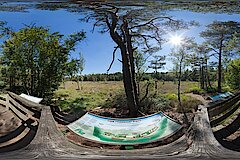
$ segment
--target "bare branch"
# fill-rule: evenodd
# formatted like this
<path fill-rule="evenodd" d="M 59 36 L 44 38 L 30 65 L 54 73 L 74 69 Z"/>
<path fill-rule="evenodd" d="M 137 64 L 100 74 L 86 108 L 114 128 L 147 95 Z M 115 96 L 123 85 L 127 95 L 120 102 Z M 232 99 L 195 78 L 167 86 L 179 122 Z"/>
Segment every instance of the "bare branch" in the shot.
<path fill-rule="evenodd" d="M 157 17 L 155 18 L 154 18 L 145 23 L 130 27 L 129 29 L 131 29 L 143 27 L 152 23 L 156 20 L 161 19 L 167 19 L 171 21 L 175 21 L 171 18 L 169 17 Z"/>
<path fill-rule="evenodd" d="M 115 56 L 116 52 L 119 47 L 118 45 L 117 48 L 116 46 L 113 52 L 113 58 L 111 63 L 108 69 L 107 70 L 107 74 L 109 72 L 115 60 Z"/>
<path fill-rule="evenodd" d="M 144 96 L 140 101 L 140 103 L 144 102 L 142 101 L 146 99 L 149 93 L 149 88 L 151 83 L 149 81 L 146 88 L 146 91 Z"/>
<path fill-rule="evenodd" d="M 211 50 L 218 54 L 220 53 L 215 49 L 211 47 L 210 48 Z"/>
<path fill-rule="evenodd" d="M 95 28 L 98 24 L 104 20 L 104 18 L 102 18 L 100 19 L 93 24 L 93 27 L 91 31 L 93 33 L 95 29 Z"/>

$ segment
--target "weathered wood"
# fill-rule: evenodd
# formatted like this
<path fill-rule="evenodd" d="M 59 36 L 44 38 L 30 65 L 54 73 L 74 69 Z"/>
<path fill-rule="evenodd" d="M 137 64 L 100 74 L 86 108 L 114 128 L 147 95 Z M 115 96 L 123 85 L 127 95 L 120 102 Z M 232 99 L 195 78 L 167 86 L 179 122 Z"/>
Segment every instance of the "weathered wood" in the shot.
<path fill-rule="evenodd" d="M 29 145 L 22 149 L 16 151 L 8 152 L 0 154 L 0 158 L 5 160 L 12 159 L 39 159 L 76 159 L 239 159 L 240 153 L 229 150 L 223 147 L 215 138 L 212 132 L 206 107 L 200 107 L 198 111 L 195 116 L 192 131 L 192 142 L 188 148 L 186 139 L 184 136 L 174 142 L 167 145 L 162 146 L 153 148 L 146 149 L 126 150 L 115 150 L 101 149 L 93 148 L 93 149 L 75 145 L 68 141 L 64 137 L 58 130 L 51 112 L 50 107 L 44 106 L 42 109 L 38 130 L 36 135 Z"/>

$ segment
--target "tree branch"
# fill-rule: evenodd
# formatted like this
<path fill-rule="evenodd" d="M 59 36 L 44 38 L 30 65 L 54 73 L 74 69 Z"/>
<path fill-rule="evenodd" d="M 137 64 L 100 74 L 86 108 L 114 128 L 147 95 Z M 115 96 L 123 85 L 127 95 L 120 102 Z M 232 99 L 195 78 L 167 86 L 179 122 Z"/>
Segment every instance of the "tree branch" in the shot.
<path fill-rule="evenodd" d="M 149 87 L 151 83 L 149 81 L 146 88 L 146 91 L 144 96 L 140 101 L 141 104 L 145 98 L 146 99 L 149 93 Z"/>
<path fill-rule="evenodd" d="M 93 33 L 95 29 L 95 28 L 100 22 L 104 20 L 104 18 L 102 18 L 100 19 L 93 24 L 93 27 L 91 31 Z"/>
<path fill-rule="evenodd" d="M 113 52 L 113 58 L 111 63 L 108 69 L 107 70 L 107 74 L 109 72 L 115 60 L 115 54 L 117 50 L 119 47 L 118 45 L 117 48 L 116 46 Z"/>
<path fill-rule="evenodd" d="M 131 29 L 143 27 L 152 23 L 156 20 L 159 19 L 167 19 L 171 21 L 175 21 L 171 18 L 169 17 L 157 17 L 155 18 L 154 18 L 145 23 L 130 27 L 129 29 Z"/>

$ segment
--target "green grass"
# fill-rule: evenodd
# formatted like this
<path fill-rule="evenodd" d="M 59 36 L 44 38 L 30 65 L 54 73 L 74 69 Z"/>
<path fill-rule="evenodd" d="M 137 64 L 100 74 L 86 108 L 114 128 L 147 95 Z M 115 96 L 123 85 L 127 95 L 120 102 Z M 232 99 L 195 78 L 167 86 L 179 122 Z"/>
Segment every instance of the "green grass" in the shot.
<path fill-rule="evenodd" d="M 123 88 L 122 82 L 83 82 L 82 87 L 83 85 L 83 90 L 75 90 L 77 89 L 77 85 L 75 82 L 69 81 L 65 83 L 65 88 L 64 90 L 62 85 L 56 92 L 55 90 L 55 98 L 58 99 L 58 103 L 62 110 L 68 110 L 75 107 L 78 108 L 85 108 L 88 110 L 101 106 L 104 102 L 112 96 L 121 91 Z"/>
<path fill-rule="evenodd" d="M 184 108 L 185 112 L 191 112 L 192 110 L 196 110 L 198 105 L 202 104 L 201 101 L 198 100 L 190 96 L 187 96 L 183 94 L 181 94 L 181 97 L 182 105 Z M 176 108 L 177 113 L 178 112 L 182 112 L 180 107 L 179 104 L 177 94 L 171 93 L 170 94 L 166 94 L 164 95 L 166 98 L 170 100 L 170 107 L 175 108 Z"/>
<path fill-rule="evenodd" d="M 65 83 L 65 88 L 62 84 L 56 92 L 55 90 L 55 98 L 57 101 L 56 105 L 59 105 L 62 110 L 72 112 L 76 111 L 78 109 L 83 109 L 90 110 L 99 106 L 104 107 L 108 107 L 110 108 L 114 106 L 119 106 L 123 107 L 126 105 L 123 86 L 123 82 L 83 82 L 82 87 L 84 88 L 81 90 L 77 90 L 77 86 L 76 82 L 69 81 Z M 179 110 L 177 99 L 177 83 L 171 82 L 163 82 L 158 81 L 158 96 L 155 98 L 150 97 L 150 100 L 146 100 L 145 103 L 151 103 L 151 106 L 155 106 L 150 110 L 151 112 L 164 109 L 170 107 L 176 107 L 178 112 Z M 182 100 L 185 107 L 187 111 L 191 111 L 192 108 L 196 108 L 199 102 L 191 97 L 188 97 L 182 94 Z M 196 82 L 182 82 L 181 89 L 182 93 L 190 92 L 188 90 L 196 90 L 198 83 Z M 153 95 L 154 91 L 154 86 L 152 83 L 150 90 L 150 95 Z M 142 87 L 146 85 L 146 82 L 142 82 L 141 85 Z M 145 89 L 143 89 L 143 94 L 145 93 Z"/>

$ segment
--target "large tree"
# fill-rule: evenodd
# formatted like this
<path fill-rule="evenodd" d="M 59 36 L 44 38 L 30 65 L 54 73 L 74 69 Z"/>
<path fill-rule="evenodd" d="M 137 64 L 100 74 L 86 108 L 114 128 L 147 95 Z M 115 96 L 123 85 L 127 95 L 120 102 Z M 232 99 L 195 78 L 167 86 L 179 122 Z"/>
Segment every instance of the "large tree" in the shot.
<path fill-rule="evenodd" d="M 93 3 L 89 2 L 91 3 L 86 3 L 87 8 L 90 8 L 93 12 L 88 15 L 85 19 L 87 21 L 91 19 L 96 20 L 94 26 L 102 26 L 102 33 L 109 32 L 112 39 L 116 44 L 113 54 L 115 58 L 115 54 L 118 49 L 120 50 L 122 67 L 124 88 L 126 93 L 127 105 L 129 109 L 129 116 L 132 117 L 136 116 L 138 112 L 139 100 L 137 89 L 134 59 L 134 51 L 138 48 L 144 53 L 151 53 L 157 51 L 160 47 L 163 40 L 163 34 L 167 27 L 172 27 L 179 26 L 183 24 L 178 21 L 174 21 L 169 17 L 165 16 L 161 16 L 155 13 L 159 12 L 158 8 L 153 6 L 148 8 L 144 7 L 117 7 L 107 4 L 103 2 L 99 3 Z M 152 12 L 146 12 L 146 10 L 150 11 Z"/>
<path fill-rule="evenodd" d="M 2 61 L 7 70 L 5 77 L 6 76 L 10 85 L 10 89 L 13 90 L 20 87 L 20 90 L 34 96 L 44 97 L 48 93 L 50 93 L 56 89 L 61 81 L 63 76 L 66 71 L 66 65 L 70 51 L 74 50 L 76 43 L 80 41 L 85 38 L 85 32 L 79 32 L 72 35 L 65 39 L 58 32 L 52 33 L 48 29 L 41 27 L 32 26 L 28 26 L 16 32 L 7 29 L 10 32 L 2 32 L 9 37 L 4 41 L 2 55 Z M 3 31 L 7 30 L 4 28 Z"/>
<path fill-rule="evenodd" d="M 229 50 L 228 44 L 236 35 L 239 36 L 240 34 L 240 24 L 239 22 L 229 21 L 224 22 L 218 21 L 214 21 L 214 22 L 208 25 L 206 30 L 202 32 L 201 31 L 201 36 L 206 39 L 206 41 L 216 57 L 217 57 L 218 61 L 218 89 L 217 87 L 218 92 L 221 92 L 222 76 L 222 65 L 223 59 L 227 57 L 231 57 L 235 52 L 234 50 Z"/>

